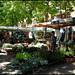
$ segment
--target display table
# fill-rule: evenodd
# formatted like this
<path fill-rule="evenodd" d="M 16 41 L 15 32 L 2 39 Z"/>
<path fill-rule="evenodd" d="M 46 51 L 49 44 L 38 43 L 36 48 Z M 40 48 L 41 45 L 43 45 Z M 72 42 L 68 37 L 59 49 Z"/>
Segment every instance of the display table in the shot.
<path fill-rule="evenodd" d="M 17 43 L 15 44 L 20 44 L 24 45 L 27 44 L 28 45 L 30 43 Z"/>
<path fill-rule="evenodd" d="M 5 48 L 5 50 L 12 50 L 12 48 Z"/>
<path fill-rule="evenodd" d="M 38 39 L 36 40 L 42 43 L 46 43 L 46 39 Z"/>

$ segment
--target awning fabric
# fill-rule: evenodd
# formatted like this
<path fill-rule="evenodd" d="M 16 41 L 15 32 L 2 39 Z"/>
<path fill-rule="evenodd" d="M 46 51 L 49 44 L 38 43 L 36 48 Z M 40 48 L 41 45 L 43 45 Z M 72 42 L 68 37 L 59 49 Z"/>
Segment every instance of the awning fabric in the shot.
<path fill-rule="evenodd" d="M 61 27 L 70 26 L 74 26 L 75 24 L 75 17 L 71 18 L 68 18 L 60 19 L 56 21 L 47 22 L 35 24 L 34 27 L 42 27 L 40 26 L 44 27 L 48 27 L 52 28 L 57 29 Z"/>
<path fill-rule="evenodd" d="M 23 27 L 12 27 L 0 26 L 0 30 L 18 30 L 27 31 L 27 29 Z"/>

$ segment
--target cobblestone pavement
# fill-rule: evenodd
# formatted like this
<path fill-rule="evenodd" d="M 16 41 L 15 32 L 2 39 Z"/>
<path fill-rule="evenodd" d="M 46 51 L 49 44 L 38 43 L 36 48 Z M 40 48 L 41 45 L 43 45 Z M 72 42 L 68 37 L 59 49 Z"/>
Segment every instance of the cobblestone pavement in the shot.
<path fill-rule="evenodd" d="M 7 55 L 7 53 L 0 53 L 0 74 L 9 74 L 7 75 L 13 74 L 17 74 L 21 73 L 19 69 L 15 68 L 12 67 L 10 61 L 14 56 L 12 55 Z"/>

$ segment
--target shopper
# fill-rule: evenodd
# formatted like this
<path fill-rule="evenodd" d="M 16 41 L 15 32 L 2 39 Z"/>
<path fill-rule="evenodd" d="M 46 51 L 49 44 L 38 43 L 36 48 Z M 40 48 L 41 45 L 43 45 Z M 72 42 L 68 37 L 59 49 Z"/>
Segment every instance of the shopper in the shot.
<path fill-rule="evenodd" d="M 53 30 L 51 33 L 51 47 L 52 51 L 54 51 L 56 46 L 56 41 L 55 32 Z"/>
<path fill-rule="evenodd" d="M 30 44 L 33 40 L 32 31 L 30 31 L 29 34 L 29 42 Z"/>
<path fill-rule="evenodd" d="M 33 38 L 32 35 L 32 31 L 30 31 L 29 34 L 29 38 L 32 39 Z"/>
<path fill-rule="evenodd" d="M 34 32 L 32 32 L 33 42 L 35 39 Z"/>
<path fill-rule="evenodd" d="M 2 41 L 4 38 L 2 33 L 0 31 L 0 46 L 2 46 Z"/>
<path fill-rule="evenodd" d="M 10 43 L 10 36 L 8 32 L 6 38 L 6 43 Z"/>

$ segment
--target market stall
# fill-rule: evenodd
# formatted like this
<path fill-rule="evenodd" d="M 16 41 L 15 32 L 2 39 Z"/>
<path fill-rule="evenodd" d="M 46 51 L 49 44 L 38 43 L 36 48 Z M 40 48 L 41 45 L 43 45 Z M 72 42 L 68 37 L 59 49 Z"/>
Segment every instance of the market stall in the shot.
<path fill-rule="evenodd" d="M 7 26 L 0 26 L 0 31 L 3 36 L 2 41 L 3 43 L 12 43 L 13 44 L 13 43 L 24 42 L 26 38 L 26 34 L 29 30 L 23 27 L 7 27 Z M 9 41 L 8 38 L 9 38 Z M 1 43 L 1 44 L 3 44 Z M 2 45 L 1 46 L 2 46 Z"/>
<path fill-rule="evenodd" d="M 55 29 L 60 31 L 60 28 L 71 26 L 74 26 L 75 24 L 75 17 L 71 18 L 69 18 L 59 19 L 55 21 L 56 20 L 52 20 L 51 22 L 37 23 L 33 26 L 35 27 L 45 27 L 46 29 L 46 27 Z M 58 36 L 59 41 L 58 39 L 58 47 L 61 47 L 59 46 L 60 42 L 59 40 L 60 40 Z M 67 35 L 67 30 L 66 33 Z M 59 36 L 60 36 L 60 35 L 59 34 Z M 67 37 L 67 36 L 66 35 L 66 37 Z M 66 38 L 66 40 L 67 40 L 67 39 Z"/>

